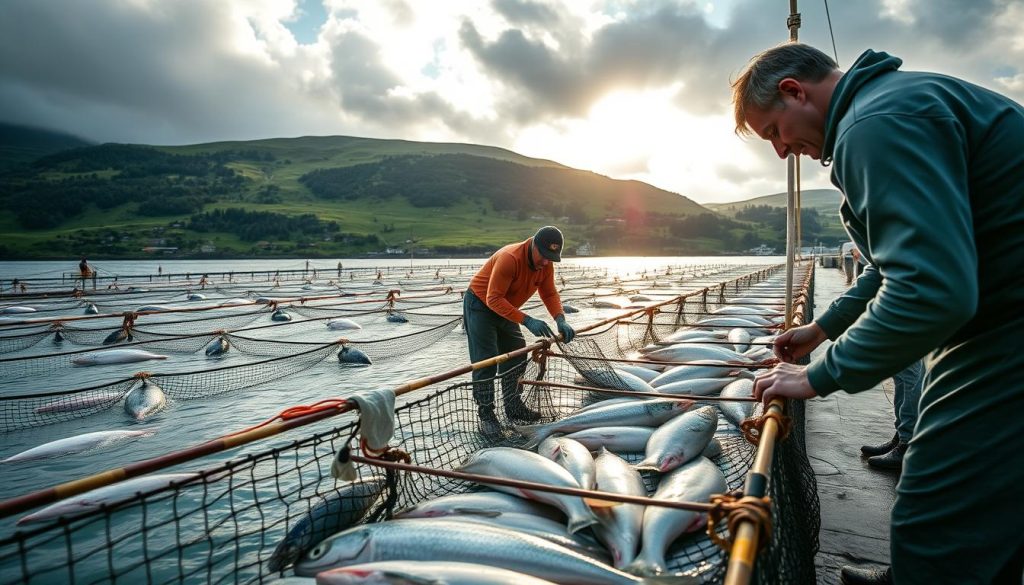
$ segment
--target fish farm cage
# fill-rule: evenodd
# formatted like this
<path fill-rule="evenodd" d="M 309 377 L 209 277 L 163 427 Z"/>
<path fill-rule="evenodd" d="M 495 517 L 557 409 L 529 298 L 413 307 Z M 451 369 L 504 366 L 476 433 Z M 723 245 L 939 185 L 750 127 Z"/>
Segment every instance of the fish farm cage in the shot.
<path fill-rule="evenodd" d="M 292 575 L 297 554 L 282 556 L 282 542 L 325 501 L 352 511 L 351 524 L 383 522 L 402 510 L 442 496 L 480 490 L 480 484 L 457 471 L 472 454 L 490 447 L 526 447 L 527 441 L 503 408 L 494 409 L 501 427 L 498 435 L 481 434 L 478 405 L 467 373 L 493 364 L 505 369 L 491 381 L 496 404 L 515 394 L 545 422 L 555 422 L 592 403 L 632 392 L 616 365 L 645 361 L 639 352 L 727 306 L 782 307 L 781 266 L 760 267 L 686 292 L 666 288 L 661 299 L 579 328 L 572 343 L 539 341 L 511 354 L 395 385 L 394 433 L 385 456 L 366 450 L 357 403 L 343 395 L 286 411 L 262 424 L 207 442 L 0 502 L 0 583 L 267 583 Z M 737 523 L 751 522 L 762 537 L 751 580 L 758 583 L 813 583 L 819 519 L 815 480 L 805 453 L 803 403 L 786 402 L 784 416 L 766 417 L 758 404 L 742 426 L 722 419 L 714 435 L 722 449 L 711 459 L 725 476 L 728 491 L 707 529 L 677 539 L 667 554 L 669 572 L 687 578 L 679 582 L 720 583 L 726 578 Z M 292 342 L 260 338 L 245 328 L 272 308 L 249 305 L 236 307 L 236 314 L 186 321 L 202 333 L 179 335 L 183 320 L 169 314 L 147 326 L 146 314 L 126 318 L 120 326 L 80 327 L 69 322 L 27 323 L 0 332 L 0 347 L 9 353 L 31 348 L 58 333 L 91 347 L 124 327 L 133 334 L 126 346 L 195 353 L 222 336 L 253 361 L 221 368 L 152 376 L 152 380 L 177 399 L 203 398 L 211 393 L 252 388 L 334 356 L 348 344 L 379 360 L 397 358 L 428 346 L 457 328 L 462 314 L 456 276 L 448 278 L 457 287 L 432 298 L 365 296 L 369 303 L 327 306 L 295 300 L 292 311 L 312 320 L 359 315 L 385 315 L 396 310 L 430 317 L 421 331 L 380 341 Z M 0 396 L 0 433 L 88 416 L 122 400 L 140 378 L 131 377 L 72 391 Z M 0 360 L 3 376 L 25 375 L 61 365 L 88 349 Z M 813 264 L 798 263 L 791 326 L 812 319 Z M 764 422 L 770 419 L 785 430 L 773 442 L 768 473 L 752 472 L 759 449 L 765 449 Z M 41 515 L 39 506 L 70 501 L 95 488 L 114 495 Z M 332 471 L 341 459 L 355 462 L 356 479 L 340 482 Z M 255 282 L 255 272 L 207 277 L 211 292 L 216 280 Z M 763 513 L 736 504 L 752 486 Z M 292 271 L 258 278 L 304 281 L 309 271 Z M 723 368 L 754 372 L 773 363 L 722 364 Z M 716 396 L 674 396 L 698 405 L 720 403 Z M 405 286 L 428 286 L 438 278 L 407 278 Z M 583 284 L 576 299 L 592 302 L 599 297 Z M 642 473 L 650 494 L 657 484 L 657 473 Z M 573 299 L 571 276 L 562 282 L 563 299 Z M 181 283 L 183 275 L 166 275 L 153 283 Z M 374 486 L 370 491 L 352 490 L 353 485 Z M 364 279 L 387 276 L 379 272 L 359 276 Z M 632 284 L 619 282 L 615 294 Z M 624 456 L 634 464 L 641 456 Z"/>

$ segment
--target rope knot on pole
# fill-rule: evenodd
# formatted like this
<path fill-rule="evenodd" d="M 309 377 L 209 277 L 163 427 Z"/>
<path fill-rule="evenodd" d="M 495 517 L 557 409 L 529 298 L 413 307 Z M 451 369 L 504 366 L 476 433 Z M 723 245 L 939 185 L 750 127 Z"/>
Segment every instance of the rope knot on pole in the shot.
<path fill-rule="evenodd" d="M 411 455 L 407 452 L 396 447 L 387 446 L 383 451 L 376 451 L 370 448 L 366 443 L 365 439 L 360 439 L 360 447 L 362 451 L 367 457 L 386 461 L 397 462 L 399 461 L 408 464 L 412 463 Z"/>
<path fill-rule="evenodd" d="M 769 541 L 772 533 L 771 500 L 767 497 L 743 496 L 741 492 L 738 491 L 726 494 L 716 494 L 711 496 L 710 501 L 712 508 L 708 513 L 707 532 L 710 540 L 728 553 L 733 547 L 733 539 L 741 522 L 749 522 L 753 524 L 758 533 L 758 551 L 762 550 Z M 716 528 L 723 519 L 727 519 L 728 536 L 721 536 Z"/>
<path fill-rule="evenodd" d="M 792 428 L 792 419 L 779 411 L 775 410 L 770 410 L 759 417 L 751 417 L 741 422 L 740 429 L 747 441 L 754 445 L 758 445 L 763 432 L 765 423 L 769 420 L 775 420 L 779 428 L 779 433 L 776 440 L 781 441 L 787 438 Z"/>

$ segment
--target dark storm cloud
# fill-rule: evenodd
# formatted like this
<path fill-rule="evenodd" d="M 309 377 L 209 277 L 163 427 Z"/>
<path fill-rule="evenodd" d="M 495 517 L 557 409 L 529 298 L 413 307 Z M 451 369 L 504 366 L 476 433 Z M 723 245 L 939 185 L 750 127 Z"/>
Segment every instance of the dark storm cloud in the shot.
<path fill-rule="evenodd" d="M 294 100 L 295 87 L 280 79 L 274 64 L 236 53 L 225 38 L 231 7 L 199 2 L 180 2 L 146 5 L 94 2 L 37 2 L 24 0 L 7 2 L 0 23 L 0 115 L 14 122 L 69 130 L 97 140 L 174 143 L 233 138 L 258 138 L 272 132 L 290 136 L 315 127 L 313 119 Z M 299 112 L 282 117 L 282 111 L 288 103 Z"/>
<path fill-rule="evenodd" d="M 471 20 L 464 21 L 459 39 L 491 75 L 503 81 L 510 90 L 504 103 L 521 122 L 541 119 L 549 115 L 581 116 L 608 90 L 620 87 L 635 89 L 655 88 L 681 81 L 686 85 L 680 97 L 691 112 L 700 113 L 721 108 L 722 91 L 706 91 L 708 85 L 728 82 L 722 66 L 732 55 L 724 49 L 731 45 L 730 35 L 712 27 L 694 6 L 663 2 L 631 11 L 626 19 L 608 24 L 596 31 L 588 42 L 580 30 L 532 28 L 526 31 L 517 27 L 506 28 L 495 40 L 483 39 Z M 553 36 L 570 37 L 571 42 L 559 42 L 557 49 L 545 43 L 538 32 L 547 32 Z"/>
<path fill-rule="evenodd" d="M 730 106 L 729 85 L 753 54 L 788 39 L 786 6 L 770 7 L 760 0 L 745 0 L 734 5 L 725 28 L 712 27 L 693 4 L 670 1 L 647 3 L 628 12 L 625 18 L 598 29 L 588 41 L 582 31 L 557 26 L 557 21 L 543 22 L 547 29 L 517 27 L 512 23 L 493 40 L 483 39 L 471 21 L 464 22 L 460 36 L 465 46 L 491 75 L 504 81 L 509 91 L 502 101 L 509 115 L 524 123 L 554 115 L 574 117 L 582 115 L 608 89 L 656 87 L 682 82 L 676 103 L 694 114 L 719 113 Z M 994 69 L 981 64 L 993 57 L 978 48 L 982 39 L 989 38 L 1009 0 L 988 0 L 978 3 L 949 0 L 909 2 L 897 18 L 880 18 L 886 7 L 878 0 L 854 1 L 830 5 L 841 68 L 847 66 L 866 48 L 886 49 L 908 60 L 950 71 L 941 55 L 955 55 L 961 60 L 953 74 L 987 74 L 992 82 Z M 832 42 L 823 3 L 810 3 L 803 5 L 801 39 L 832 54 Z M 538 30 L 574 38 L 571 51 L 561 41 L 557 49 L 542 42 Z M 1012 68 L 1012 56 L 1005 65 Z"/>
<path fill-rule="evenodd" d="M 487 143 L 494 141 L 493 128 L 465 113 L 456 110 L 436 93 L 408 94 L 394 91 L 402 86 L 403 81 L 387 67 L 382 58 L 379 45 L 363 33 L 351 29 L 329 35 L 331 76 L 331 90 L 336 96 L 339 109 L 350 115 L 355 115 L 382 129 L 397 129 L 413 127 L 418 124 L 439 123 L 471 139 Z"/>
<path fill-rule="evenodd" d="M 476 56 L 492 75 L 503 81 L 506 87 L 512 90 L 507 97 L 512 99 L 505 104 L 516 109 L 520 92 L 530 97 L 541 97 L 538 107 L 557 112 L 578 112 L 586 100 L 585 80 L 567 59 L 553 51 L 542 42 L 530 40 L 518 29 L 505 30 L 494 43 L 486 43 L 473 24 L 467 20 L 460 29 L 460 40 Z M 524 122 L 536 116 L 520 110 L 515 117 Z M 542 109 L 535 114 L 543 114 Z"/>
<path fill-rule="evenodd" d="M 493 0 L 492 7 L 510 23 L 515 25 L 528 24 L 555 25 L 559 19 L 557 12 L 550 7 L 542 3 L 525 0 Z"/>

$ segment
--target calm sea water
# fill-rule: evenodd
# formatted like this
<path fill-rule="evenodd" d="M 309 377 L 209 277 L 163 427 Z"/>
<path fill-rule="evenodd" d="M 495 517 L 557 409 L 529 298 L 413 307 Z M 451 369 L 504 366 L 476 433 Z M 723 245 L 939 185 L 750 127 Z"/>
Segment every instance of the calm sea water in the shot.
<path fill-rule="evenodd" d="M 140 423 L 130 420 L 119 404 L 102 413 L 75 420 L 5 434 L 0 448 L 0 460 L 46 442 L 90 432 L 117 429 L 153 429 L 155 435 L 111 448 L 59 458 L 1 465 L 0 500 L 201 443 L 264 421 L 286 408 L 378 387 L 392 387 L 415 378 L 443 372 L 469 362 L 464 335 L 458 329 L 426 349 L 359 368 L 343 367 L 332 357 L 293 376 L 253 388 L 217 394 L 217 388 L 209 388 L 211 397 L 188 400 L 170 400 L 167 409 Z M 194 354 L 172 353 L 166 361 L 95 367 L 67 366 L 29 376 L 5 376 L 0 379 L 0 396 L 82 388 L 129 376 L 138 371 L 177 373 L 243 363 L 256 359 L 234 353 L 214 362 L 201 351 Z M 103 275 L 155 274 L 159 265 L 165 274 L 170 273 L 304 269 L 305 260 L 162 260 L 120 261 L 103 260 L 92 264 Z M 667 266 L 780 264 L 782 257 L 613 257 L 566 260 L 559 268 L 584 267 L 604 270 L 625 280 Z M 428 259 L 403 260 L 351 259 L 312 260 L 309 265 L 330 277 L 340 261 L 345 268 L 391 267 L 395 270 L 431 266 L 480 265 L 484 258 L 448 260 Z M 6 285 L 14 278 L 58 277 L 77 270 L 77 261 L 60 262 L 0 262 L 0 281 Z M 418 329 L 415 324 L 397 325 L 378 318 L 365 320 L 364 329 L 345 336 L 361 340 L 388 338 Z M 290 339 L 327 342 L 337 338 L 339 332 L 328 332 L 320 322 L 305 328 L 288 328 Z M 580 307 L 582 312 L 570 316 L 570 321 L 578 326 L 611 316 L 615 311 Z M 1 356 L 30 355 L 89 348 L 66 343 L 57 348 L 46 340 L 27 351 Z M 266 450 L 266 442 L 230 452 L 223 457 L 237 457 L 241 452 Z M 308 436 L 314 428 L 293 430 L 291 437 Z M 547 317 L 541 307 L 533 311 L 537 317 Z M 461 305 L 455 305 L 444 312 L 461 312 Z M 9 522 L 0 523 L 0 532 L 7 533 Z M 270 323 L 269 317 L 262 317 L 254 325 Z M 323 423 L 332 427 L 340 422 L 336 419 Z M 271 439 L 276 445 L 288 436 Z M 145 303 L 158 303 L 161 299 L 147 299 Z"/>

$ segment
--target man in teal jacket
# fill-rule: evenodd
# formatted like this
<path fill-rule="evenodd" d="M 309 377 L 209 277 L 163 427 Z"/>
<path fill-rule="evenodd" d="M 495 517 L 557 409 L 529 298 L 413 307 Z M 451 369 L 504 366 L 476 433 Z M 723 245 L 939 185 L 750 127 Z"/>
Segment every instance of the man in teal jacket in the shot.
<path fill-rule="evenodd" d="M 785 362 L 755 381 L 755 395 L 767 402 L 775 397 L 808 398 L 842 389 L 851 392 L 865 391 L 924 356 L 927 371 L 916 431 L 906 454 L 892 514 L 891 571 L 871 575 L 843 572 L 846 583 L 1020 583 L 1024 564 L 1024 508 L 1012 488 L 1024 481 L 1024 423 L 1024 353 L 1019 350 L 1024 323 L 1024 108 L 1013 100 L 958 79 L 936 74 L 898 71 L 901 59 L 867 50 L 845 74 L 827 54 L 794 42 L 756 55 L 732 87 L 738 133 L 754 133 L 771 143 L 780 157 L 804 154 L 832 166 L 832 182 L 845 194 L 840 210 L 847 232 L 870 264 L 857 283 L 876 287 L 854 319 L 831 309 L 813 323 L 787 332 L 775 340 L 778 353 L 793 360 L 803 357 L 827 337 L 835 340 L 822 357 L 805 367 Z"/>

